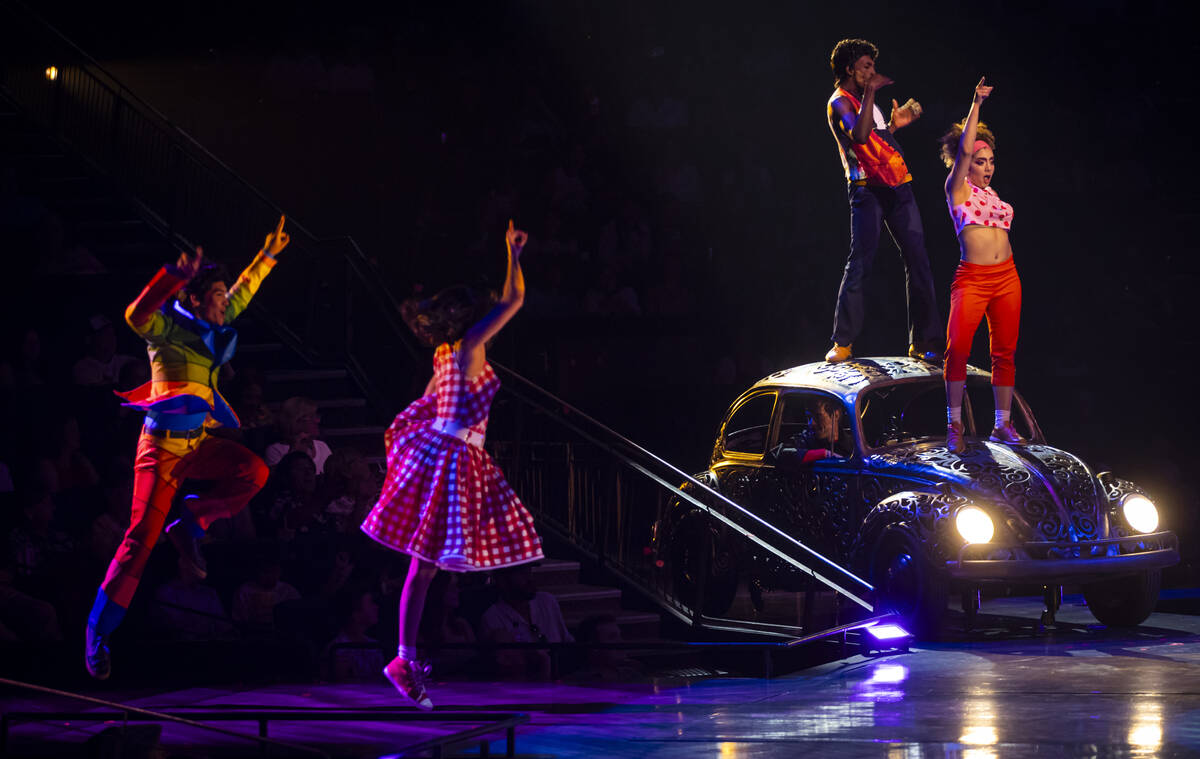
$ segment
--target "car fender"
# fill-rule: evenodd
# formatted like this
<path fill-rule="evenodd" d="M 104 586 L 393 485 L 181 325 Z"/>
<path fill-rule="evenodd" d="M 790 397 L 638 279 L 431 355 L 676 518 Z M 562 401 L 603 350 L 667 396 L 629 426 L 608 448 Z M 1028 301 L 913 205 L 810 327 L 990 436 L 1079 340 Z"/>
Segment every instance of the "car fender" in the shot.
<path fill-rule="evenodd" d="M 655 552 L 661 552 L 686 518 L 703 510 L 695 504 L 676 493 L 670 498 L 662 516 L 655 524 L 652 544 Z M 710 502 L 711 497 L 703 490 L 690 481 L 680 484 L 679 489 L 706 504 Z M 716 476 L 710 469 L 693 475 L 693 479 L 719 492 L 719 484 Z"/>
<path fill-rule="evenodd" d="M 931 559 L 940 562 L 950 558 L 948 551 L 956 551 L 962 544 L 951 518 L 957 509 L 968 502 L 964 497 L 943 492 L 921 491 L 901 491 L 882 500 L 866 515 L 860 524 L 857 538 L 851 552 L 855 565 L 865 570 L 870 567 L 871 559 L 887 535 L 893 530 L 904 530 L 917 539 L 927 550 Z"/>

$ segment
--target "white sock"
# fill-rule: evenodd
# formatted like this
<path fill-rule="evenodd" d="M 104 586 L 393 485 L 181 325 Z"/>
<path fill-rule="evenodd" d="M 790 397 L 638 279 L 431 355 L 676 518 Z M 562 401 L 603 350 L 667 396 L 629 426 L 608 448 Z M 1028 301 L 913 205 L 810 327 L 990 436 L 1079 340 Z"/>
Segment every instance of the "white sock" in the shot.
<path fill-rule="evenodd" d="M 995 412 L 995 427 L 999 428 L 1008 424 L 1011 415 L 1009 410 L 1001 410 L 997 409 Z"/>
<path fill-rule="evenodd" d="M 409 648 L 403 645 L 399 645 L 397 651 L 398 657 L 410 662 L 417 660 L 417 652 L 415 648 Z"/>
<path fill-rule="evenodd" d="M 948 424 L 961 423 L 962 415 L 962 406 L 948 406 Z"/>

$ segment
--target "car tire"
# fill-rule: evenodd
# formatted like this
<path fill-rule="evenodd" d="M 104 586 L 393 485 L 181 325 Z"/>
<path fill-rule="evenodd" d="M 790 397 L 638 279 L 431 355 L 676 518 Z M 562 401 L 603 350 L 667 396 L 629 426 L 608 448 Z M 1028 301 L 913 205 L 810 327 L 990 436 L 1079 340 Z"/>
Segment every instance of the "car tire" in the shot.
<path fill-rule="evenodd" d="M 739 577 L 736 554 L 728 538 L 722 536 L 709 519 L 700 513 L 693 513 L 683 518 L 672 534 L 669 554 L 673 584 L 673 593 L 679 601 L 694 609 L 697 602 L 700 574 L 704 572 L 704 598 L 703 613 L 708 616 L 721 616 L 730 609 L 738 589 Z"/>
<path fill-rule="evenodd" d="M 875 610 L 877 614 L 893 614 L 900 618 L 902 626 L 920 640 L 937 640 L 941 634 L 947 605 L 949 588 L 947 577 L 936 568 L 919 542 L 906 531 L 892 530 L 881 539 L 872 564 L 871 580 L 875 590 Z"/>
<path fill-rule="evenodd" d="M 1093 616 L 1104 625 L 1111 627 L 1136 627 L 1146 620 L 1155 608 L 1161 587 L 1161 571 L 1156 569 L 1143 572 L 1133 575 L 1085 585 L 1083 589 L 1083 595 Z"/>

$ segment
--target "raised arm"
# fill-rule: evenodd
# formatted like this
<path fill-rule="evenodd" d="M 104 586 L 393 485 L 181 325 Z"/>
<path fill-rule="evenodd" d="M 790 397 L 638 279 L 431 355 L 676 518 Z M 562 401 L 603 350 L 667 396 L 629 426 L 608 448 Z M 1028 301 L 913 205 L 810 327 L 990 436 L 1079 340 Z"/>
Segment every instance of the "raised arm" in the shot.
<path fill-rule="evenodd" d="M 203 260 L 203 249 L 197 245 L 195 255 L 190 255 L 185 251 L 180 253 L 175 265 L 168 264 L 161 268 L 138 296 L 125 310 L 126 323 L 139 335 L 147 340 L 153 341 L 165 331 L 167 322 L 160 310 L 197 272 Z"/>
<path fill-rule="evenodd" d="M 276 263 L 276 256 L 290 243 L 290 236 L 283 230 L 287 217 L 281 216 L 276 228 L 266 236 L 263 246 L 251 263 L 231 286 L 228 293 L 228 306 L 225 313 L 225 319 L 227 323 L 236 318 L 247 306 L 264 279 Z"/>
<path fill-rule="evenodd" d="M 863 88 L 863 95 L 860 108 L 850 134 L 852 140 L 858 144 L 865 144 L 869 139 L 871 133 L 875 127 L 874 119 L 875 97 L 877 89 L 894 83 L 889 77 L 876 72 Z"/>
<path fill-rule="evenodd" d="M 511 220 L 506 235 L 508 258 L 507 274 L 500 299 L 487 315 L 468 329 L 461 340 L 460 359 L 468 373 L 482 367 L 486 342 L 496 335 L 523 305 L 525 286 L 519 258 L 528 237 L 526 232 L 515 229 Z"/>
<path fill-rule="evenodd" d="M 966 188 L 965 182 L 974 151 L 981 105 L 994 88 L 985 84 L 985 76 L 981 78 L 975 89 L 974 97 L 960 139 L 953 166 L 946 181 L 945 192 L 957 203 L 965 199 Z"/>

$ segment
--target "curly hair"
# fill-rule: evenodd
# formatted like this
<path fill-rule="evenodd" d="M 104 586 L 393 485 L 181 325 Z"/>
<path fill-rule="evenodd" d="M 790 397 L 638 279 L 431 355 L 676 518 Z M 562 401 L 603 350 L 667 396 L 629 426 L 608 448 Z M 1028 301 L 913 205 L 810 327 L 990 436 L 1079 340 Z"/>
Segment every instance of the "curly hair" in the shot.
<path fill-rule="evenodd" d="M 202 264 L 197 272 L 183 287 L 180 292 L 180 298 L 187 303 L 187 296 L 193 296 L 202 301 L 213 284 L 219 282 L 230 285 L 231 279 L 228 270 L 222 263 L 208 259 Z"/>
<path fill-rule="evenodd" d="M 953 167 L 963 131 L 965 127 L 966 118 L 951 126 L 950 130 L 943 135 L 939 141 L 941 159 L 947 167 Z M 994 152 L 996 144 L 994 135 L 985 122 L 979 122 L 976 131 L 976 139 L 984 141 Z"/>
<path fill-rule="evenodd" d="M 869 56 L 873 59 L 877 58 L 879 53 L 878 48 L 872 43 L 864 39 L 856 38 L 842 39 L 835 45 L 831 54 L 830 64 L 835 80 L 835 85 L 841 83 L 847 76 L 846 69 L 851 66 L 860 58 L 865 55 Z"/>
<path fill-rule="evenodd" d="M 407 325 L 421 342 L 428 347 L 453 342 L 461 338 L 466 329 L 483 317 L 496 301 L 496 295 L 490 291 L 459 285 L 444 290 L 429 298 L 422 300 L 411 298 L 404 301 L 400 307 L 401 316 Z"/>

